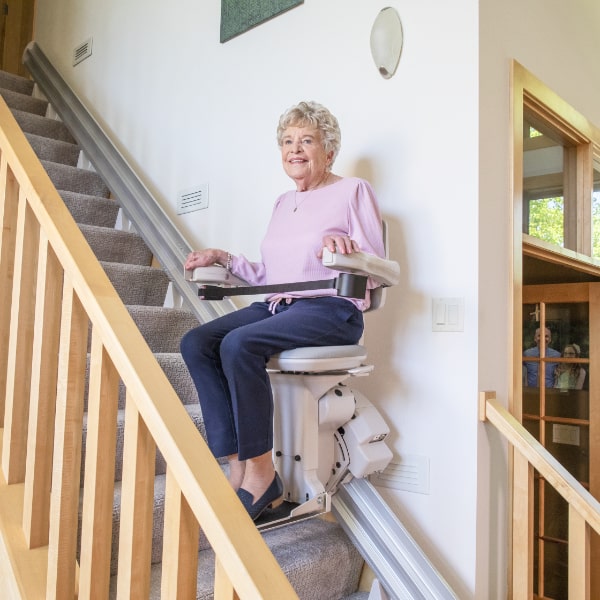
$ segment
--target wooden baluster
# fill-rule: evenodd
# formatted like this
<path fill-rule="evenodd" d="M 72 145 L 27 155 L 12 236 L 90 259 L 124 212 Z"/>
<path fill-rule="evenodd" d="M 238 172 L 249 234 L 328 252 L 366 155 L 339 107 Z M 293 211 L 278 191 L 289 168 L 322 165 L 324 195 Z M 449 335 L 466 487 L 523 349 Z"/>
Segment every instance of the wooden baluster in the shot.
<path fill-rule="evenodd" d="M 519 452 L 515 450 L 513 454 L 513 482 L 514 486 L 513 495 L 513 523 L 512 546 L 512 600 L 530 600 L 533 596 L 533 500 L 534 470 L 525 457 Z"/>
<path fill-rule="evenodd" d="M 14 271 L 8 350 L 4 432 L 2 466 L 7 483 L 22 483 L 25 478 L 29 408 L 35 310 L 35 299 L 37 260 L 39 241 L 39 225 L 21 188 L 19 192 Z"/>
<path fill-rule="evenodd" d="M 568 596 L 569 600 L 590 600 L 590 528 L 583 517 L 574 509 L 572 505 L 569 505 L 569 525 L 568 529 L 569 533 L 568 560 Z"/>
<path fill-rule="evenodd" d="M 104 599 L 109 597 L 114 488 L 119 386 L 119 375 L 98 336 L 92 331 L 88 404 L 85 469 L 84 485 L 79 597 Z"/>
<path fill-rule="evenodd" d="M 46 598 L 50 600 L 73 598 L 76 594 L 76 560 L 81 460 L 83 405 L 87 356 L 88 318 L 70 282 L 65 278 L 63 289 L 63 298 L 57 392 L 55 439 L 53 462 L 47 590 Z"/>
<path fill-rule="evenodd" d="M 31 391 L 27 457 L 24 494 L 23 523 L 24 532 L 30 548 L 48 545 L 49 535 L 50 494 L 52 470 L 52 454 L 49 450 L 54 445 L 54 424 L 55 416 L 63 277 L 62 268 L 49 244 L 46 236 L 42 233 L 40 237 L 35 315 L 35 328 L 33 340 Z"/>
<path fill-rule="evenodd" d="M 149 598 L 152 539 L 154 483 L 156 446 L 147 427 L 142 419 L 128 389 L 125 412 L 125 429 L 119 545 L 117 597 L 126 600 L 145 599 Z"/>
<path fill-rule="evenodd" d="M 0 427 L 4 427 L 5 401 L 11 310 L 16 232 L 19 186 L 3 154 L 0 163 L 0 188 L 4 194 L 4 201 L 0 206 L 0 334 Z"/>
<path fill-rule="evenodd" d="M 174 477 L 171 470 L 167 467 L 164 528 L 163 537 L 163 554 L 161 592 L 162 597 L 194 600 L 196 598 L 198 562 L 199 524 Z"/>
<path fill-rule="evenodd" d="M 239 600 L 239 596 L 234 589 L 231 582 L 217 557 L 215 557 L 215 571 L 214 594 L 215 600 Z"/>

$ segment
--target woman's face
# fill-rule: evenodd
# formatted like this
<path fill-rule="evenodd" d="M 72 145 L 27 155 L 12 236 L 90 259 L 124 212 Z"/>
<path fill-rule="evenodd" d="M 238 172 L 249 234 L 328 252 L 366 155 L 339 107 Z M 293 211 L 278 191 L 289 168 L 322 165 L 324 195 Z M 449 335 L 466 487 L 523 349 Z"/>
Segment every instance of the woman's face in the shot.
<path fill-rule="evenodd" d="M 314 127 L 300 127 L 290 126 L 283 131 L 281 150 L 283 167 L 287 175 L 295 181 L 299 192 L 317 187 L 325 181 L 333 153 L 326 153 L 321 140 L 321 135 L 318 129 Z"/>

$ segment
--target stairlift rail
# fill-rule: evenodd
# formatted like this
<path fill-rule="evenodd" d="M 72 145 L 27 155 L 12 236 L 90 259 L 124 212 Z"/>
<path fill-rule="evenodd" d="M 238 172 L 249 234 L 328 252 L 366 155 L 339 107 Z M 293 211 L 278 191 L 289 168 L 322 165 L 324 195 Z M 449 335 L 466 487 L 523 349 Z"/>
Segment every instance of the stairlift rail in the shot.
<path fill-rule="evenodd" d="M 333 514 L 361 553 L 375 574 L 391 600 L 455 600 L 459 598 L 431 563 L 427 557 L 370 482 L 366 479 L 353 479 L 341 487 L 331 500 Z"/>

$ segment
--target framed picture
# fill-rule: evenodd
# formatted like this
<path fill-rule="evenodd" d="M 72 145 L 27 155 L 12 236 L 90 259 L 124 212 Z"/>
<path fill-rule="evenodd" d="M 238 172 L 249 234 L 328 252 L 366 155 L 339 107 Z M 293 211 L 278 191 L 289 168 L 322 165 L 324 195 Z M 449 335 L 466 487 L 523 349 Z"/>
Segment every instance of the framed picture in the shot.
<path fill-rule="evenodd" d="M 221 17 L 220 42 L 223 43 L 274 17 L 295 7 L 303 3 L 303 0 L 221 0 Z"/>

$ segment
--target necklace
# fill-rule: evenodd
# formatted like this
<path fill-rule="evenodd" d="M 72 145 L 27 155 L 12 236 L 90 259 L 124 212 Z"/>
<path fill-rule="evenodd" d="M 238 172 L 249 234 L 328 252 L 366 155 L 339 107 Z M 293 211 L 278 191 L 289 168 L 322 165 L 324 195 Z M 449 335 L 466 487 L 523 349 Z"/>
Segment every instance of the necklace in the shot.
<path fill-rule="evenodd" d="M 294 207 L 293 212 L 295 213 L 302 204 L 307 200 L 314 190 L 325 186 L 329 178 L 330 174 L 331 173 L 327 172 L 323 180 L 321 181 L 315 186 L 309 190 L 305 190 L 306 194 L 304 198 L 298 203 L 297 194 L 299 190 L 295 190 L 294 195 Z"/>
<path fill-rule="evenodd" d="M 311 194 L 314 189 L 312 189 L 307 192 L 305 197 L 298 203 L 297 196 L 297 191 L 294 192 L 294 207 L 293 212 L 295 213 L 298 209 L 308 198 Z"/>

